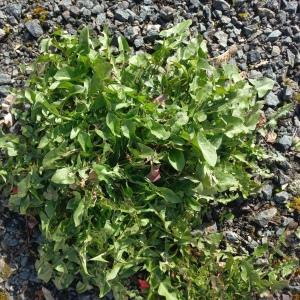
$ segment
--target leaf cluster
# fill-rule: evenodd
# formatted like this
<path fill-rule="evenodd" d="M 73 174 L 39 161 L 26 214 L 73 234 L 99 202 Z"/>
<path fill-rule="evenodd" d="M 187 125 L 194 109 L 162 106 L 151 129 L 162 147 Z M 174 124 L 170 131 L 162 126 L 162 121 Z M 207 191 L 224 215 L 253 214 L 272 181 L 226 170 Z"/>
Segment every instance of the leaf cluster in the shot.
<path fill-rule="evenodd" d="M 1 133 L 0 146 L 6 158 L 2 166 L 7 188 L 17 187 L 10 197 L 10 205 L 24 214 L 29 213 L 39 217 L 44 240 L 40 248 L 40 257 L 36 266 L 40 278 L 47 282 L 52 279 L 59 289 L 65 288 L 75 282 L 80 293 L 94 286 L 99 288 L 101 297 L 112 290 L 116 299 L 157 299 L 161 297 L 169 300 L 182 299 L 233 299 L 277 285 L 281 270 L 255 266 L 254 261 L 265 254 L 267 249 L 259 250 L 252 256 L 238 254 L 234 248 L 221 246 L 224 237 L 219 233 L 207 235 L 199 231 L 205 212 L 217 202 L 226 203 L 241 196 L 246 197 L 255 191 L 253 176 L 258 169 L 256 165 L 257 150 L 254 144 L 255 132 L 262 104 L 257 99 L 257 91 L 261 98 L 268 89 L 263 82 L 253 83 L 256 89 L 240 76 L 236 66 L 227 64 L 217 68 L 209 63 L 205 41 L 200 38 L 188 38 L 190 21 L 186 21 L 161 33 L 163 39 L 152 54 L 141 52 L 134 54 L 123 37 L 118 38 L 118 48 L 113 48 L 107 32 L 96 38 L 91 37 L 88 28 L 83 29 L 78 36 L 71 36 L 59 31 L 41 43 L 41 54 L 35 62 L 34 69 L 25 89 L 18 92 L 13 114 L 20 129 L 18 134 Z M 140 290 L 137 284 L 137 278 L 147 280 L 151 288 Z"/>

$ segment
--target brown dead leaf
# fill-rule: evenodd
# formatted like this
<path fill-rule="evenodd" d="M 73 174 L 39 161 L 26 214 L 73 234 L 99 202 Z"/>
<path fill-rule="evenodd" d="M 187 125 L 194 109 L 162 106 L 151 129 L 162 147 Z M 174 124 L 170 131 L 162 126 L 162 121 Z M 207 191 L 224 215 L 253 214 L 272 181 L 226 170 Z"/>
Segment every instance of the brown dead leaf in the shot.
<path fill-rule="evenodd" d="M 6 280 L 13 274 L 14 270 L 10 267 L 11 266 L 7 264 L 3 258 L 0 258 L 0 278 L 4 279 L 2 280 Z"/>
<path fill-rule="evenodd" d="M 257 128 L 261 128 L 266 124 L 267 120 L 265 115 L 263 111 L 260 115 L 260 116 L 259 120 L 257 124 Z"/>
<path fill-rule="evenodd" d="M 212 62 L 216 65 L 221 65 L 222 63 L 226 63 L 237 53 L 238 49 L 236 45 L 232 45 L 227 51 L 220 55 L 214 58 L 212 58 Z"/>
<path fill-rule="evenodd" d="M 148 175 L 147 176 L 147 177 L 150 181 L 154 183 L 155 182 L 159 180 L 160 180 L 161 177 L 160 172 L 160 166 L 151 166 L 151 169 Z"/>
<path fill-rule="evenodd" d="M 48 288 L 42 287 L 42 291 L 44 295 L 45 299 L 46 300 L 54 300 L 56 299 L 52 296 L 51 292 L 47 289 Z"/>
<path fill-rule="evenodd" d="M 265 139 L 267 143 L 271 143 L 271 144 L 275 143 L 277 136 L 277 134 L 273 131 L 269 132 L 266 134 L 266 135 Z"/>
<path fill-rule="evenodd" d="M 165 105 L 166 97 L 164 95 L 160 95 L 154 99 L 153 102 L 157 104 L 158 105 L 162 106 L 163 108 Z"/>
<path fill-rule="evenodd" d="M 1 105 L 2 111 L 4 111 L 9 112 L 14 103 L 16 99 L 16 96 L 12 95 L 8 95 L 4 100 L 2 104 Z"/>
<path fill-rule="evenodd" d="M 37 219 L 33 216 L 31 215 L 27 215 L 26 218 L 28 228 L 31 230 L 35 227 L 38 223 Z"/>
<path fill-rule="evenodd" d="M 0 119 L 0 125 L 3 124 L 7 126 L 7 127 L 11 127 L 13 124 L 13 119 L 11 113 L 7 113 L 1 121 Z"/>

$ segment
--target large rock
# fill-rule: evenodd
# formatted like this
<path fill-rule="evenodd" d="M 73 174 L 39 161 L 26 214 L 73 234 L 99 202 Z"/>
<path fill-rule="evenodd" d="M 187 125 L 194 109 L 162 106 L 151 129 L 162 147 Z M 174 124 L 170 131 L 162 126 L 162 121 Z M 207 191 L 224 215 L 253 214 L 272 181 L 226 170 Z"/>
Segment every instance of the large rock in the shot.
<path fill-rule="evenodd" d="M 28 31 L 33 37 L 38 38 L 44 34 L 42 33 L 44 33 L 39 21 L 39 20 L 34 19 L 34 20 L 27 21 L 25 24 L 25 26 Z"/>

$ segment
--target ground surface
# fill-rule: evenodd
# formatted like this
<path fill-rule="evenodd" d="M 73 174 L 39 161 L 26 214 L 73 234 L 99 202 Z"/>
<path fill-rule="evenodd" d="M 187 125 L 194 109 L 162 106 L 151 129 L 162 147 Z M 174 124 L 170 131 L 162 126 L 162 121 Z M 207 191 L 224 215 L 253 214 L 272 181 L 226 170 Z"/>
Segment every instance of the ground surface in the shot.
<path fill-rule="evenodd" d="M 24 79 L 19 68 L 27 65 L 38 54 L 38 40 L 53 31 L 57 25 L 71 33 L 84 24 L 90 24 L 96 32 L 100 32 L 103 24 L 107 23 L 113 35 L 123 34 L 136 49 L 150 49 L 157 38 L 159 31 L 184 19 L 193 19 L 192 31 L 202 34 L 208 42 L 211 56 L 217 56 L 234 44 L 239 48 L 232 61 L 251 78 L 266 76 L 274 79 L 277 83 L 271 93 L 266 97 L 265 113 L 267 117 L 286 103 L 295 102 L 292 110 L 278 125 L 273 136 L 265 143 L 266 147 L 273 148 L 284 156 L 282 161 L 271 165 L 272 177 L 266 181 L 259 196 L 247 203 L 236 202 L 227 208 L 219 208 L 216 214 L 208 215 L 206 230 L 224 230 L 228 241 L 239 245 L 241 249 L 252 249 L 264 242 L 275 243 L 283 233 L 286 237 L 286 251 L 292 255 L 299 257 L 300 252 L 299 241 L 295 235 L 300 219 L 297 211 L 288 210 L 287 206 L 295 197 L 300 196 L 300 154 L 295 151 L 294 146 L 300 135 L 300 107 L 295 104 L 299 98 L 300 64 L 300 1 L 268 0 L 235 0 L 226 2 L 221 0 L 210 1 L 198 0 L 134 0 L 122 1 L 106 0 L 53 0 L 49 1 L 29 0 L 0 0 L 0 99 L 4 98 L 10 87 L 22 86 Z M 8 210 L 6 202 L 3 198 L 0 203 L 0 299 L 45 299 L 41 290 L 43 285 L 36 277 L 34 266 L 37 245 L 40 238 L 37 229 L 31 231 L 26 220 Z M 293 299 L 299 299 L 300 291 L 299 279 L 293 278 L 289 288 L 276 295 L 265 295 L 265 299 Z M 52 285 L 46 287 L 55 299 L 98 299 L 93 293 L 78 295 L 71 289 L 63 293 L 56 290 Z M 8 280 L 4 273 L 6 267 L 4 258 L 14 272 Z M 220 215 L 235 216 L 220 224 Z"/>

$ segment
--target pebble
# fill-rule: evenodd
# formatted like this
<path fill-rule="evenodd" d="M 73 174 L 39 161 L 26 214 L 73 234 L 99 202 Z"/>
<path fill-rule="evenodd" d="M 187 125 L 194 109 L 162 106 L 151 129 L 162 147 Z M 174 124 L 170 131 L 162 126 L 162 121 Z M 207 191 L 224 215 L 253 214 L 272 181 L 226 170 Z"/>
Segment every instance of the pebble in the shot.
<path fill-rule="evenodd" d="M 94 8 L 93 6 L 92 13 L 92 14 L 99 15 L 97 14 L 104 13 L 104 7 L 101 5 L 97 4 Z"/>
<path fill-rule="evenodd" d="M 217 39 L 219 44 L 224 48 L 228 47 L 227 46 L 228 38 L 228 34 L 223 31 L 217 31 L 214 35 L 216 39 Z"/>
<path fill-rule="evenodd" d="M 277 209 L 274 207 L 258 212 L 254 218 L 255 221 L 262 227 L 266 227 L 273 218 L 277 213 Z"/>
<path fill-rule="evenodd" d="M 280 55 L 281 52 L 280 47 L 276 46 L 273 46 L 272 49 L 272 53 L 271 54 L 272 56 L 276 56 Z"/>
<path fill-rule="evenodd" d="M 130 20 L 131 19 L 131 15 L 128 11 L 128 10 L 121 9 L 117 9 L 115 12 L 114 17 L 115 15 L 115 19 L 121 22 L 126 22 Z"/>
<path fill-rule="evenodd" d="M 281 191 L 283 192 L 276 193 L 274 197 L 274 201 L 279 204 L 286 203 L 289 199 L 290 196 L 289 195 L 286 191 Z"/>
<path fill-rule="evenodd" d="M 213 3 L 213 8 L 217 10 L 223 11 L 227 11 L 230 10 L 230 6 L 226 1 L 222 0 L 214 0 Z"/>
<path fill-rule="evenodd" d="M 139 49 L 140 48 L 144 45 L 144 41 L 142 37 L 139 37 L 135 39 L 134 42 L 134 46 Z"/>
<path fill-rule="evenodd" d="M 264 185 L 261 189 L 262 194 L 265 200 L 271 200 L 273 191 L 273 187 L 274 188 L 272 184 L 268 184 Z"/>
<path fill-rule="evenodd" d="M 284 151 L 287 151 L 292 145 L 293 140 L 292 136 L 286 135 L 282 136 L 278 141 L 278 143 Z"/>
<path fill-rule="evenodd" d="M 267 40 L 268 41 L 273 42 L 277 40 L 282 34 L 283 33 L 279 30 L 276 30 L 272 32 L 268 35 Z"/>
<path fill-rule="evenodd" d="M 5 30 L 4 30 L 0 28 L 0 41 L 4 39 L 6 35 L 6 34 Z"/>
<path fill-rule="evenodd" d="M 40 21 L 36 19 L 28 21 L 25 24 L 25 26 L 28 31 L 33 37 L 38 38 L 43 35 L 43 30 L 40 24 Z"/>
<path fill-rule="evenodd" d="M 18 19 L 18 20 L 21 19 L 22 13 L 22 5 L 20 4 L 9 4 L 6 8 L 6 12 L 10 15 Z"/>
<path fill-rule="evenodd" d="M 271 107 L 277 107 L 280 102 L 278 96 L 273 93 L 274 92 L 269 92 L 265 99 L 266 104 Z"/>
<path fill-rule="evenodd" d="M 260 51 L 259 53 L 257 50 L 252 50 L 248 52 L 247 57 L 247 62 L 251 64 L 255 63 L 259 61 L 260 61 L 261 57 Z"/>
<path fill-rule="evenodd" d="M 298 1 L 285 1 L 286 5 L 285 7 L 285 11 L 286 11 L 291 14 L 296 14 L 298 6 Z"/>
<path fill-rule="evenodd" d="M 104 24 L 106 20 L 106 16 L 105 13 L 101 13 L 99 14 L 98 14 L 95 21 L 97 26 L 100 26 Z"/>
<path fill-rule="evenodd" d="M 239 238 L 238 234 L 234 233 L 236 232 L 231 231 L 227 231 L 226 230 L 225 235 L 228 241 L 233 242 L 231 243 L 235 243 L 239 242 Z"/>
<path fill-rule="evenodd" d="M 259 8 L 258 9 L 258 14 L 263 17 L 273 18 L 275 17 L 275 13 L 271 10 L 267 8 L 261 7 Z"/>
<path fill-rule="evenodd" d="M 292 98 L 294 93 L 292 88 L 288 86 L 286 86 L 283 91 L 282 96 L 283 100 L 287 101 L 292 100 Z"/>
<path fill-rule="evenodd" d="M 0 85 L 4 85 L 12 83 L 11 82 L 11 76 L 7 74 L 1 73 L 0 74 Z"/>

